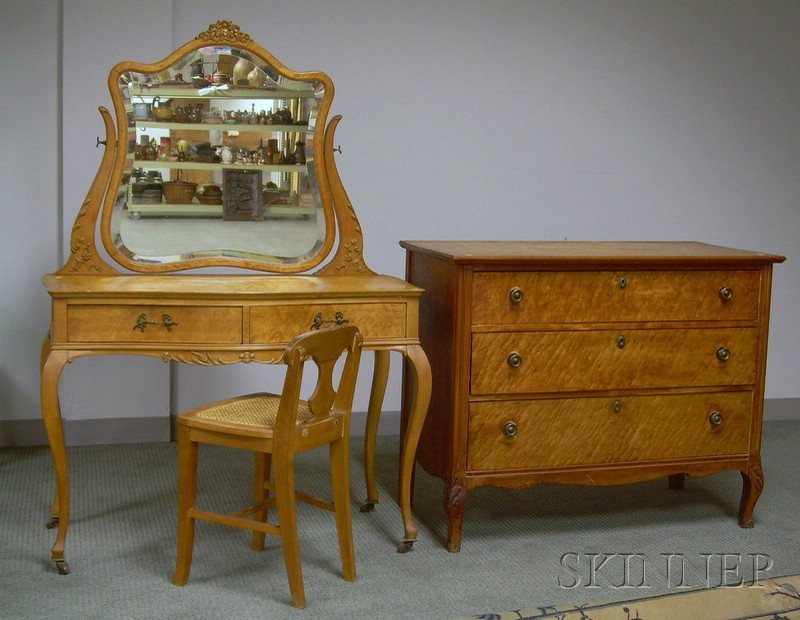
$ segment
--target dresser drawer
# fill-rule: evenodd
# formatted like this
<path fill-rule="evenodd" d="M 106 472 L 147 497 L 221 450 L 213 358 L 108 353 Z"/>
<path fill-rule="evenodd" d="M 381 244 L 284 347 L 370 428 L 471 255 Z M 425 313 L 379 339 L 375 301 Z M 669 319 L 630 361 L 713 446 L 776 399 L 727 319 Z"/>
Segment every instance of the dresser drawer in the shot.
<path fill-rule="evenodd" d="M 285 341 L 288 334 L 301 334 L 315 327 L 324 327 L 336 324 L 338 312 L 341 320 L 358 327 L 365 339 L 371 338 L 404 338 L 407 331 L 406 303 L 343 304 L 315 304 L 301 305 L 255 306 L 250 309 L 250 343 L 268 343 Z"/>
<path fill-rule="evenodd" d="M 70 342 L 94 342 L 220 344 L 237 344 L 242 342 L 242 307 L 213 306 L 209 307 L 157 305 L 70 305 L 67 310 L 67 337 Z"/>
<path fill-rule="evenodd" d="M 472 324 L 477 325 L 597 322 L 738 320 L 755 321 L 758 315 L 760 271 L 677 271 L 475 272 L 472 292 Z"/>
<path fill-rule="evenodd" d="M 755 328 L 719 329 L 604 330 L 479 333 L 472 335 L 471 394 L 476 395 L 583 391 L 593 390 L 730 385 L 753 385 L 756 378 L 757 332 Z"/>
<path fill-rule="evenodd" d="M 554 468 L 744 454 L 748 453 L 752 392 L 742 392 L 593 398 L 489 402 L 470 403 L 468 429 L 468 470 L 475 471 Z"/>

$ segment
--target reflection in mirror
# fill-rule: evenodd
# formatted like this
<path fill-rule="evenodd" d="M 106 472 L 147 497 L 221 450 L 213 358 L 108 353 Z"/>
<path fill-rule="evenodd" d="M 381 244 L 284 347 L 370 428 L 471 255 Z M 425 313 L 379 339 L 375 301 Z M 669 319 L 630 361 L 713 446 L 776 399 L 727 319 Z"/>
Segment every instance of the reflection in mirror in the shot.
<path fill-rule="evenodd" d="M 322 81 L 294 81 L 251 51 L 213 44 L 192 51 L 158 72 L 126 70 L 119 74 L 118 87 L 127 122 L 127 141 L 117 195 L 107 197 L 106 209 L 111 208 L 110 237 L 120 253 L 135 265 L 164 265 L 202 259 L 241 259 L 287 265 L 303 263 L 317 255 L 325 242 L 326 222 L 315 169 L 315 139 L 318 114 L 326 93 Z"/>

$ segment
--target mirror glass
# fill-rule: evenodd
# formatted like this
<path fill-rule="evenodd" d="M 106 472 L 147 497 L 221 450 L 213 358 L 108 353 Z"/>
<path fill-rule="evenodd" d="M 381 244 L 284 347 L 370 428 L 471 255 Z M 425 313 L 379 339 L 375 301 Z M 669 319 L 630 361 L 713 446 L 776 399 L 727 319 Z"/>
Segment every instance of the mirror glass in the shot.
<path fill-rule="evenodd" d="M 293 80 L 250 51 L 229 46 L 211 45 L 196 49 L 157 72 L 126 70 L 119 74 L 118 87 L 127 122 L 127 139 L 118 190 L 105 207 L 111 207 L 110 234 L 117 249 L 133 264 L 165 266 L 200 259 L 243 259 L 281 265 L 301 264 L 318 254 L 325 238 L 325 217 L 317 180 L 314 145 L 318 113 L 326 94 L 323 82 Z"/>

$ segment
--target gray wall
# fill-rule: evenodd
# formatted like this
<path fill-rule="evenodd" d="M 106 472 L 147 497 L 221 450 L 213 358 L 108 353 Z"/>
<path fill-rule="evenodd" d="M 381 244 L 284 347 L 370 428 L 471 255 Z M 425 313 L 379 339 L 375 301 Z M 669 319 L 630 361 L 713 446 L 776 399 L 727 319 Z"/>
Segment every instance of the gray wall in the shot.
<path fill-rule="evenodd" d="M 698 240 L 787 255 L 788 261 L 776 267 L 767 387 L 767 417 L 800 417 L 797 371 L 800 346 L 800 207 L 800 64 L 800 3 L 793 0 L 499 0 L 409 0 L 384 4 L 368 0 L 295 0 L 291 2 L 156 0 L 26 0 L 6 7 L 2 24 L 2 186 L 6 206 L 0 236 L 0 317 L 0 445 L 24 443 L 41 431 L 38 397 L 38 350 L 49 319 L 49 299 L 38 278 L 62 265 L 72 222 L 96 171 L 101 154 L 94 141 L 102 129 L 97 105 L 111 106 L 106 84 L 107 71 L 119 60 L 156 61 L 221 18 L 232 20 L 294 70 L 325 70 L 337 86 L 332 113 L 341 113 L 339 169 L 365 231 L 367 260 L 374 270 L 402 277 L 404 262 L 399 239 L 465 238 L 524 239 Z M 69 443 L 168 438 L 167 415 L 214 398 L 260 387 L 263 368 L 239 366 L 213 369 L 166 365 L 154 359 L 100 358 L 77 361 L 66 369 L 60 390 Z M 385 406 L 389 431 L 394 430 L 399 402 L 399 358 L 395 359 Z M 356 409 L 366 410 L 370 363 L 362 371 Z"/>

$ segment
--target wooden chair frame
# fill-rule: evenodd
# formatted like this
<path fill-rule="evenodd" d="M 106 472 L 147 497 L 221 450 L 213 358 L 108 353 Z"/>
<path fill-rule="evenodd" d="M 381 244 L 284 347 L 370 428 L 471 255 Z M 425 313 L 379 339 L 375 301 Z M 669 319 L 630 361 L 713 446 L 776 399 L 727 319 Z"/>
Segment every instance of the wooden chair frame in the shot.
<path fill-rule="evenodd" d="M 283 362 L 288 366 L 281 395 L 265 392 L 232 398 L 186 412 L 178 416 L 179 504 L 177 559 L 173 584 L 182 586 L 187 582 L 191 566 L 195 523 L 197 519 L 253 530 L 253 550 L 263 551 L 266 534 L 280 536 L 293 605 L 302 608 L 306 605 L 296 522 L 295 501 L 299 500 L 334 512 L 344 579 L 355 582 L 356 576 L 350 504 L 349 465 L 349 434 L 351 413 L 363 337 L 355 326 L 343 325 L 302 334 L 294 339 L 284 351 Z M 254 500 L 252 506 L 233 514 L 218 514 L 196 508 L 198 449 L 200 442 L 255 451 Z M 294 455 L 327 444 L 330 450 L 332 501 L 297 492 L 294 477 Z M 252 401 L 260 398 L 278 404 L 273 424 L 256 425 L 249 421 L 244 422 L 235 414 L 241 407 L 266 401 Z M 304 365 L 310 360 L 317 366 L 318 374 L 314 391 L 307 401 L 301 400 Z M 338 360 L 347 353 L 337 389 L 334 374 Z M 268 509 L 277 507 L 278 524 L 267 523 Z"/>

